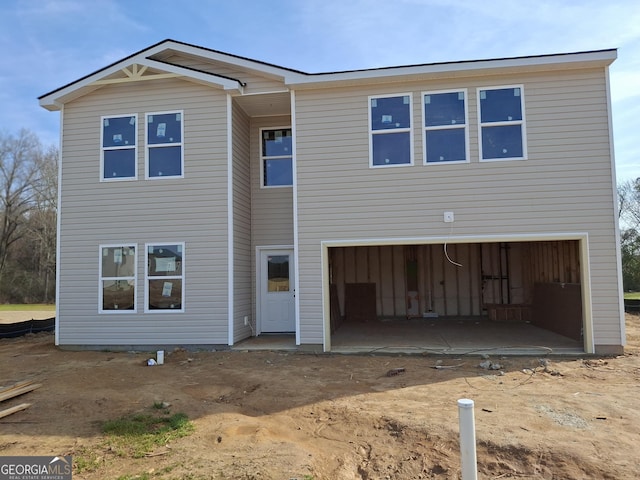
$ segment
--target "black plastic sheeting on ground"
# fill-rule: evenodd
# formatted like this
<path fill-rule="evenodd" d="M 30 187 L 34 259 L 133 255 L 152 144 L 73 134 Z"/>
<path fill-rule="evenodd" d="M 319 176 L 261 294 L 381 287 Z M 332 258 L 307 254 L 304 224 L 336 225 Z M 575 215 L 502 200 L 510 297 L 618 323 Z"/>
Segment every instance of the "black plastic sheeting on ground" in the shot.
<path fill-rule="evenodd" d="M 22 336 L 29 333 L 50 332 L 55 331 L 55 318 L 40 320 L 31 320 L 9 324 L 0 324 L 0 338 L 12 338 Z"/>
<path fill-rule="evenodd" d="M 636 299 L 625 299 L 624 302 L 624 306 L 625 312 L 630 313 L 640 313 L 640 300 Z"/>

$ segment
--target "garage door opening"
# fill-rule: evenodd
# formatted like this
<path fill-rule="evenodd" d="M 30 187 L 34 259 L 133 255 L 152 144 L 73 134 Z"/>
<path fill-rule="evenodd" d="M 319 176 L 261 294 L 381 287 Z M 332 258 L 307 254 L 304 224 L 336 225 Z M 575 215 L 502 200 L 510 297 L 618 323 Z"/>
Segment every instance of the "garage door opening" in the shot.
<path fill-rule="evenodd" d="M 576 353 L 584 351 L 583 306 L 580 257 L 580 242 L 576 240 L 550 241 L 398 245 L 329 247 L 330 324 L 332 351 L 408 350 L 412 349 L 450 353 L 489 350 L 518 353 Z"/>

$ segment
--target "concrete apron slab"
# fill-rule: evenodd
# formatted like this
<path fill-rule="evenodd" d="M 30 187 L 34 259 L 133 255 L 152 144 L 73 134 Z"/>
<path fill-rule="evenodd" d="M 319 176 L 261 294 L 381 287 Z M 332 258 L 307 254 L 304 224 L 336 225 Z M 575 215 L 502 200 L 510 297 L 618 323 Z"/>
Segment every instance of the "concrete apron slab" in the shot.
<path fill-rule="evenodd" d="M 473 354 L 546 356 L 551 355 L 577 355 L 584 354 L 583 344 L 577 341 L 527 323 L 493 322 L 486 319 L 447 317 L 435 319 L 389 319 L 357 323 L 343 323 L 331 337 L 331 352 L 342 354 L 433 354 L 452 355 Z M 263 335 L 245 340 L 232 347 L 233 350 L 274 350 L 293 351 L 301 349 L 295 343 L 295 335 Z"/>

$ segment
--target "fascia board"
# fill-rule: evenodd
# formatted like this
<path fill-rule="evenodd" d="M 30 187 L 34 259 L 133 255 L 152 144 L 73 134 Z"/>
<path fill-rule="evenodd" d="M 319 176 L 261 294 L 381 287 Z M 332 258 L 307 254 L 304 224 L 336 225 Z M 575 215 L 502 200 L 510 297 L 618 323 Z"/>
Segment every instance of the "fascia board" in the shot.
<path fill-rule="evenodd" d="M 438 77 L 457 76 L 473 76 L 491 74 L 497 74 L 505 71 L 552 70 L 570 69 L 590 67 L 604 67 L 609 65 L 618 57 L 615 49 L 600 51 L 525 57 L 442 63 L 394 67 L 319 74 L 297 75 L 290 75 L 285 78 L 285 84 L 294 87 L 314 86 L 323 84 L 386 81 L 428 76 Z"/>
<path fill-rule="evenodd" d="M 146 58 L 136 63 L 170 73 L 174 73 L 197 81 L 211 85 L 220 87 L 226 90 L 239 90 L 242 85 L 240 81 L 238 80 L 227 78 L 206 72 L 202 72 L 171 64 L 154 60 L 152 59 Z"/>
<path fill-rule="evenodd" d="M 39 102 L 41 106 L 49 110 L 59 110 L 61 104 L 66 103 L 62 100 L 68 96 L 79 90 L 90 87 L 93 82 L 103 79 L 119 71 L 128 65 L 136 63 L 140 64 L 146 57 L 146 52 L 128 58 L 96 72 L 66 86 L 47 95 L 40 97 Z"/>
<path fill-rule="evenodd" d="M 145 52 L 148 57 L 162 53 L 167 50 L 173 50 L 182 53 L 232 65 L 242 69 L 250 70 L 261 74 L 265 74 L 281 80 L 288 77 L 296 78 L 305 76 L 306 74 L 266 63 L 217 51 L 172 41 L 168 41 Z"/>
<path fill-rule="evenodd" d="M 200 72 L 147 58 L 149 54 L 146 50 L 144 53 L 128 58 L 84 78 L 50 94 L 42 97 L 39 100 L 40 105 L 48 110 L 52 111 L 59 110 L 61 106 L 67 98 L 74 98 L 74 94 L 84 90 L 88 91 L 97 88 L 91 84 L 97 81 L 104 79 L 118 72 L 129 65 L 136 64 L 145 66 L 160 70 L 169 73 L 174 73 L 196 81 L 202 83 L 219 87 L 225 90 L 240 90 L 242 86 L 239 81 L 226 78 L 204 72 Z"/>

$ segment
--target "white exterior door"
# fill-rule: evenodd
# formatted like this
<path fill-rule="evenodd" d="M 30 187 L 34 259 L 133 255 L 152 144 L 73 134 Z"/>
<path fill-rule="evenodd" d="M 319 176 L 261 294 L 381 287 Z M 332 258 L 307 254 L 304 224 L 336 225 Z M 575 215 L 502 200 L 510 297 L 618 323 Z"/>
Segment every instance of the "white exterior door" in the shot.
<path fill-rule="evenodd" d="M 295 303 L 293 250 L 265 250 L 260 253 L 261 266 L 259 282 L 260 286 L 260 320 L 262 333 L 289 332 L 295 332 Z"/>

